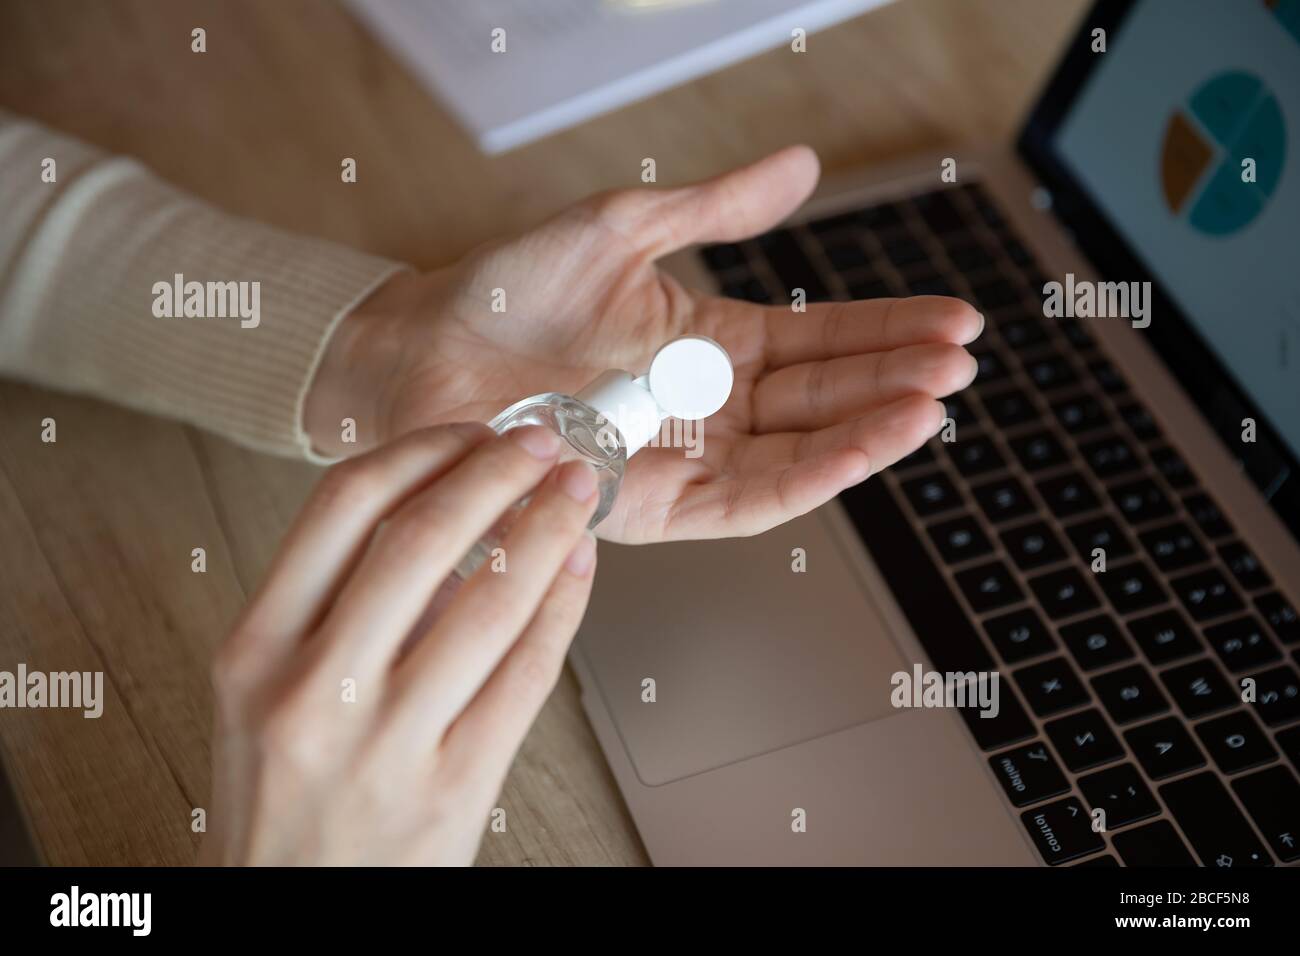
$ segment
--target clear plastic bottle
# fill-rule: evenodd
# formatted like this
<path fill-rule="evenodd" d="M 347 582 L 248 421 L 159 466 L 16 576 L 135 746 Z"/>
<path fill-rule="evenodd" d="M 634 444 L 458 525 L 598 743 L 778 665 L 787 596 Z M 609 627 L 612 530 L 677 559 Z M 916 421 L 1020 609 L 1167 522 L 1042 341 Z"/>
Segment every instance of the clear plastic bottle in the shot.
<path fill-rule="evenodd" d="M 593 528 L 609 514 L 619 490 L 628 458 L 656 436 L 664 418 L 703 419 L 720 409 L 729 396 L 733 380 L 731 360 L 723 348 L 707 337 L 690 335 L 674 339 L 657 351 L 646 374 L 637 378 L 622 370 L 608 370 L 574 396 L 548 392 L 526 398 L 501 411 L 488 425 L 499 433 L 528 424 L 549 427 L 564 440 L 559 461 L 584 460 L 596 470 L 599 500 L 588 527 Z M 499 547 L 528 499 L 517 502 L 459 562 L 452 579 L 457 584 L 472 575 Z"/>

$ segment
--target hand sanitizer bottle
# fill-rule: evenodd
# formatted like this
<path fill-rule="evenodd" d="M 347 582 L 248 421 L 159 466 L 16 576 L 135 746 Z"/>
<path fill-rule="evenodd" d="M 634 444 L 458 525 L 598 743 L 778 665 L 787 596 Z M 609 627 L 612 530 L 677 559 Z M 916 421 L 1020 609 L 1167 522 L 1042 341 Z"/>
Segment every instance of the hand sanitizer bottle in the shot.
<path fill-rule="evenodd" d="M 588 527 L 593 528 L 609 514 L 622 481 L 626 461 L 659 433 L 662 421 L 669 417 L 690 420 L 704 419 L 718 411 L 727 401 L 733 384 L 732 362 L 724 349 L 710 338 L 688 334 L 666 343 L 654 356 L 646 374 L 636 377 L 623 370 L 608 370 L 574 395 L 543 393 L 526 398 L 501 411 L 488 425 L 499 433 L 524 425 L 548 426 L 564 439 L 559 461 L 586 460 L 596 471 L 600 499 Z M 519 501 L 461 560 L 453 577 L 466 578 L 491 557 L 527 500 Z"/>

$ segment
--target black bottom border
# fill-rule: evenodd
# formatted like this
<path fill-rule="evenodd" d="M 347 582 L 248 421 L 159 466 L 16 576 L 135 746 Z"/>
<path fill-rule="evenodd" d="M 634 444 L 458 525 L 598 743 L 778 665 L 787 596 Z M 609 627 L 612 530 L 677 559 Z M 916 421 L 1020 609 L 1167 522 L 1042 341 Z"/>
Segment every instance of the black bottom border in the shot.
<path fill-rule="evenodd" d="M 170 942 L 279 941 L 336 947 L 350 940 L 373 942 L 394 932 L 420 931 L 429 943 L 463 947 L 466 933 L 484 933 L 485 943 L 516 932 L 548 946 L 565 937 L 594 941 L 591 933 L 610 928 L 609 944 L 650 934 L 664 946 L 683 939 L 659 934 L 704 930 L 725 933 L 728 940 L 780 929 L 815 940 L 842 928 L 866 940 L 878 933 L 919 933 L 918 939 L 981 939 L 1025 949 L 1048 949 L 1094 937 L 1180 938 L 1190 933 L 1225 942 L 1240 933 L 1294 931 L 1300 883 L 1289 869 L 1182 869 L 1154 870 L 1086 867 L 1069 869 L 788 869 L 784 870 L 520 869 L 84 869 L 36 868 L 0 870 L 0 911 L 5 941 L 75 939 L 81 943 L 163 940 Z M 149 893 L 149 934 L 137 937 L 132 926 L 53 926 L 70 907 L 74 885 L 84 914 L 88 895 Z M 141 923 L 142 895 L 134 912 Z"/>

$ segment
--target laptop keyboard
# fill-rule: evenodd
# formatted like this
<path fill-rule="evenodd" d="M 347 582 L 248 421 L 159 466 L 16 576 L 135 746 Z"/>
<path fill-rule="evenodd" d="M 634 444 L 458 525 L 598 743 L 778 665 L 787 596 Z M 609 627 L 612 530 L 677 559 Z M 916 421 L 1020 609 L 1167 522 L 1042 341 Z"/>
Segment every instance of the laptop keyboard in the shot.
<path fill-rule="evenodd" d="M 989 720 L 971 706 L 960 713 L 1045 862 L 1141 865 L 1263 866 L 1300 859 L 1300 618 L 1155 421 L 1080 322 L 1044 318 L 1039 292 L 1047 279 L 993 201 L 977 184 L 917 195 L 700 251 L 726 295 L 762 304 L 786 304 L 800 287 L 809 302 L 922 294 L 954 295 L 974 303 L 986 316 L 986 331 L 970 349 L 980 365 L 974 385 L 946 401 L 958 441 L 934 440 L 883 474 L 842 494 L 842 502 L 869 545 L 875 543 L 879 566 L 938 672 L 999 671 L 1000 712 Z M 1255 681 L 1255 699 L 1243 702 L 1242 679 Z M 1095 831 L 1091 810 L 1105 810 L 1105 830 Z M 1097 554 L 1104 553 L 1105 573 L 1091 570 Z"/>

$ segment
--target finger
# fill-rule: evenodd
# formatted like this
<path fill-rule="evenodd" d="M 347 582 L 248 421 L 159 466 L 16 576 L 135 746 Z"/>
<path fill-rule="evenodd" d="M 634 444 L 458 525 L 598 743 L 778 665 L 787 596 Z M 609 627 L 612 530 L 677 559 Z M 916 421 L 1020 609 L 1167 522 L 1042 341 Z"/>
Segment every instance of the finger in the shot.
<path fill-rule="evenodd" d="M 427 733 L 430 727 L 445 728 L 468 703 L 527 625 L 570 553 L 581 538 L 598 499 L 594 471 L 584 462 L 571 462 L 557 469 L 553 477 L 544 483 L 518 517 L 502 545 L 506 564 L 503 572 L 485 565 L 466 583 L 443 615 L 398 666 L 394 681 L 395 693 L 394 709 L 411 733 Z"/>
<path fill-rule="evenodd" d="M 293 651 L 310 628 L 321 618 L 366 547 L 377 525 L 406 499 L 438 477 L 493 434 L 486 426 L 474 422 L 439 426 L 413 432 L 386 446 L 336 465 L 323 476 L 295 520 L 232 637 L 232 651 L 241 652 L 252 646 L 251 656 L 268 665 Z"/>
<path fill-rule="evenodd" d="M 350 676 L 370 677 L 385 672 L 440 586 L 462 558 L 518 500 L 533 490 L 555 463 L 562 440 L 548 428 L 533 426 L 513 429 L 497 439 L 486 442 L 397 510 L 376 536 L 375 541 L 341 591 L 319 631 L 320 653 L 346 668 Z"/>
<path fill-rule="evenodd" d="M 787 217 L 805 201 L 815 187 L 820 171 L 816 154 L 807 146 L 790 146 L 746 166 L 685 187 L 657 190 L 620 190 L 594 199 L 606 224 L 631 239 L 653 259 L 697 242 L 735 241 L 765 232 Z"/>
<path fill-rule="evenodd" d="M 797 313 L 786 307 L 773 306 L 761 308 L 765 337 L 765 363 L 768 368 L 778 368 L 793 364 L 890 349 L 914 344 L 937 343 L 969 344 L 980 335 L 984 327 L 984 318 L 974 307 L 960 299 L 943 296 L 915 296 L 903 298 L 812 304 L 805 313 Z M 752 310 L 752 305 L 734 302 L 733 308 Z"/>
<path fill-rule="evenodd" d="M 728 471 L 735 477 L 694 487 L 682 495 L 665 520 L 666 536 L 674 539 L 758 534 L 823 504 L 834 496 L 910 454 L 939 430 L 945 411 L 943 404 L 925 395 L 911 395 L 881 407 L 856 420 L 812 432 L 769 434 L 750 438 L 734 452 Z"/>
<path fill-rule="evenodd" d="M 445 735 L 441 755 L 453 779 L 463 774 L 479 776 L 490 789 L 499 787 L 518 748 L 555 685 L 563 667 L 566 654 L 587 607 L 595 569 L 596 547 L 591 535 L 584 535 L 555 579 L 526 629 Z"/>
<path fill-rule="evenodd" d="M 910 394 L 921 393 L 938 398 L 966 388 L 974 380 L 979 364 L 961 346 L 945 343 L 901 347 L 890 350 L 827 360 L 807 362 L 778 369 L 761 377 L 753 390 L 751 402 L 754 432 L 804 431 L 826 427 L 864 414 L 873 407 Z"/>

